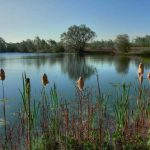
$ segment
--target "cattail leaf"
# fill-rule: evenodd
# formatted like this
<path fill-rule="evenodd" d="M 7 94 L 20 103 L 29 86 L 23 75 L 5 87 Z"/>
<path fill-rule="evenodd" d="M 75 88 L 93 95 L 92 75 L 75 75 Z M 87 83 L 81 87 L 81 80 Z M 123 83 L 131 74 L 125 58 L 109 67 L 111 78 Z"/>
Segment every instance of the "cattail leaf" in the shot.
<path fill-rule="evenodd" d="M 0 102 L 8 102 L 8 99 L 0 99 Z"/>
<path fill-rule="evenodd" d="M 0 126 L 4 126 L 5 124 L 5 120 L 2 118 L 0 118 Z M 7 122 L 6 120 L 6 125 L 9 124 L 8 120 Z"/>

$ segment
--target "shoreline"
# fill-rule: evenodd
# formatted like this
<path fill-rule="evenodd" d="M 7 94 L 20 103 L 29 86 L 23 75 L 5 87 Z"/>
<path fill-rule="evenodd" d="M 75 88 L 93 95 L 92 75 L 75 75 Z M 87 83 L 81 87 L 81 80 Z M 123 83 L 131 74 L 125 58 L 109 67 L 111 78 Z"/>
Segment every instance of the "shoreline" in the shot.
<path fill-rule="evenodd" d="M 61 53 L 61 54 L 70 53 L 70 54 L 72 53 L 81 54 L 79 55 L 90 54 L 99 54 L 97 55 L 102 54 L 113 55 L 132 56 L 140 56 L 149 57 L 150 55 L 150 50 L 139 50 L 138 52 L 134 50 L 124 53 L 120 52 L 117 51 L 116 53 L 115 49 L 109 50 L 111 49 L 107 49 L 105 50 L 85 50 L 79 53 L 78 52 L 51 52 L 43 51 L 35 52 L 31 51 L 27 52 L 13 51 L 0 52 L 0 54 L 5 53 L 13 53 L 11 54 L 16 53 L 36 53 L 34 54 L 38 53 L 36 54 L 41 53 L 41 54 L 43 53 L 47 53 L 52 54 L 56 53 L 60 54 Z"/>

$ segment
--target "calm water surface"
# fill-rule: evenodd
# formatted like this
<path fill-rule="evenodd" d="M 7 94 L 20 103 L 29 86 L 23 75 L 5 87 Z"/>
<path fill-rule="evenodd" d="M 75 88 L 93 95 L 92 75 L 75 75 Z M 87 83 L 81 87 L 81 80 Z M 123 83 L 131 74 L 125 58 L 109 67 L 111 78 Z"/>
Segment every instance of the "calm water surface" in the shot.
<path fill-rule="evenodd" d="M 7 114 L 9 115 L 13 112 L 17 111 L 20 106 L 21 101 L 21 97 L 18 89 L 22 89 L 22 73 L 26 72 L 27 76 L 31 79 L 32 93 L 32 98 L 37 98 L 37 100 L 40 100 L 39 97 L 42 87 L 41 80 L 41 76 L 45 73 L 47 74 L 50 83 L 47 88 L 48 90 L 55 83 L 59 92 L 59 96 L 66 100 L 74 99 L 75 95 L 75 83 L 81 74 L 85 79 L 85 87 L 92 87 L 93 90 L 97 91 L 97 85 L 95 71 L 95 67 L 99 74 L 100 83 L 102 92 L 112 94 L 115 90 L 112 85 L 114 83 L 119 83 L 121 84 L 125 82 L 128 83 L 132 83 L 136 86 L 138 86 L 137 69 L 140 62 L 144 63 L 145 67 L 143 86 L 150 86 L 150 85 L 146 77 L 148 72 L 150 72 L 150 58 L 134 57 L 113 56 L 109 55 L 88 55 L 80 56 L 73 54 L 39 54 L 17 53 L 0 53 L 0 67 L 4 68 L 6 73 L 6 79 L 4 83 L 5 87 L 5 96 L 8 100 L 7 107 Z M 0 100 L 2 97 L 2 88 L 0 83 Z M 109 101 L 110 105 L 115 99 L 111 98 Z M 2 104 L 0 104 L 0 112 L 2 112 Z"/>

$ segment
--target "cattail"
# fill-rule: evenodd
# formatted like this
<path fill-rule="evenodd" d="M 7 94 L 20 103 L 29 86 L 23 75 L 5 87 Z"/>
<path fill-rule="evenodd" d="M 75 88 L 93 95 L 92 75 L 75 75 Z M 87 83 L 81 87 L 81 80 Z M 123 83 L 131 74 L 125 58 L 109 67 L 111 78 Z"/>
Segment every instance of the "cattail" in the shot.
<path fill-rule="evenodd" d="M 5 73 L 3 69 L 0 69 L 0 80 L 3 80 L 1 81 L 5 80 Z"/>
<path fill-rule="evenodd" d="M 141 74 L 138 75 L 139 82 L 142 86 L 143 80 L 143 75 Z"/>
<path fill-rule="evenodd" d="M 144 66 L 141 62 L 139 65 L 138 72 L 138 74 L 141 75 L 144 73 Z"/>
<path fill-rule="evenodd" d="M 77 82 L 77 87 L 78 87 L 80 91 L 82 91 L 84 86 L 84 81 L 83 77 L 80 77 Z"/>
<path fill-rule="evenodd" d="M 26 78 L 26 94 L 29 95 L 30 95 L 30 79 L 28 78 Z"/>
<path fill-rule="evenodd" d="M 45 87 L 49 82 L 46 74 L 45 75 L 45 72 L 42 78 L 42 83 Z"/>
<path fill-rule="evenodd" d="M 150 82 L 150 71 L 147 76 L 147 77 Z"/>

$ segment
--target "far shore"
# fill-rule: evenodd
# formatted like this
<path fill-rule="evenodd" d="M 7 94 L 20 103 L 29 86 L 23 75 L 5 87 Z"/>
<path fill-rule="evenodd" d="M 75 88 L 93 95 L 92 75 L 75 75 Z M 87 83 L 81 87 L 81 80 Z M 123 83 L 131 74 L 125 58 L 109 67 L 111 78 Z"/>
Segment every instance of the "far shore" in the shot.
<path fill-rule="evenodd" d="M 150 56 L 150 47 L 131 47 L 129 51 L 129 52 L 124 53 L 120 52 L 113 48 L 106 48 L 96 49 L 94 50 L 86 48 L 83 52 L 85 53 L 96 54 L 112 54 L 117 55 L 115 54 L 120 55 L 133 55 L 146 56 Z"/>
<path fill-rule="evenodd" d="M 79 53 L 82 54 L 107 54 L 111 55 L 109 54 L 114 55 L 131 55 L 144 56 L 148 56 L 149 58 L 150 54 L 150 47 L 131 47 L 129 51 L 124 53 L 122 52 L 117 51 L 115 48 L 111 48 L 109 47 L 107 48 L 94 49 L 86 48 L 81 52 Z M 39 50 L 38 52 L 34 51 L 20 51 L 22 52 L 18 51 L 1 51 L 0 53 L 68 53 L 69 52 L 53 52 L 55 51 L 50 52 L 52 51 Z M 75 52 L 70 52 L 69 53 L 73 53 Z"/>

